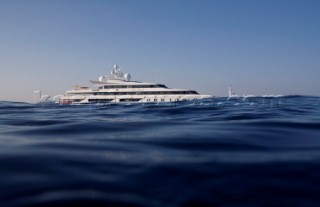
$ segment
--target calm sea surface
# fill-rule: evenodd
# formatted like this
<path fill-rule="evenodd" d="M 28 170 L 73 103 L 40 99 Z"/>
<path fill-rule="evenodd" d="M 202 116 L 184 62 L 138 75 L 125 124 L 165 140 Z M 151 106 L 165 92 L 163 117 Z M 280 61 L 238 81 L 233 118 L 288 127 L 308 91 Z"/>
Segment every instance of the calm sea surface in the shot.
<path fill-rule="evenodd" d="M 221 98 L 203 102 L 187 102 L 176 104 L 126 104 L 71 106 L 64 106 L 52 104 L 31 104 L 11 102 L 0 102 L 0 207 L 29 206 L 143 206 L 147 207 L 210 206 L 320 206 L 320 97 L 291 96 L 280 98 L 259 98 L 247 100 L 229 100 Z"/>

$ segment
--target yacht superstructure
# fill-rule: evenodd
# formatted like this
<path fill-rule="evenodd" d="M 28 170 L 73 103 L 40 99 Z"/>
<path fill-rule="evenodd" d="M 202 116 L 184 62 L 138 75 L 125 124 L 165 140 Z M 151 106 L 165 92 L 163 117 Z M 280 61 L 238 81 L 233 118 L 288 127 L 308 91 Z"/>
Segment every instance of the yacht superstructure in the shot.
<path fill-rule="evenodd" d="M 117 65 L 114 65 L 110 77 L 100 76 L 98 81 L 93 80 L 89 81 L 93 84 L 94 88 L 76 86 L 73 90 L 68 90 L 59 100 L 60 104 L 76 104 L 99 103 L 111 103 L 134 102 L 148 103 L 163 102 L 174 102 L 201 99 L 209 99 L 214 97 L 210 95 L 202 95 L 193 90 L 179 89 L 171 89 L 162 84 L 154 83 L 148 83 L 135 81 L 131 81 L 131 76 L 127 73 L 123 73 Z"/>

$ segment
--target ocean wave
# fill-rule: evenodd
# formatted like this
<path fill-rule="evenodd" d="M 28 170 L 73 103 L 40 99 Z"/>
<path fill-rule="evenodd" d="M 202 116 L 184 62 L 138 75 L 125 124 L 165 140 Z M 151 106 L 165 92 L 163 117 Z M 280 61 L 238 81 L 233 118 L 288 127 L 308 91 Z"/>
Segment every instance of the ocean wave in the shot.
<path fill-rule="evenodd" d="M 320 177 L 320 97 L 286 96 L 277 102 L 265 98 L 229 100 L 225 97 L 203 102 L 199 101 L 170 104 L 118 104 L 65 106 L 56 104 L 32 104 L 13 102 L 0 102 L 0 202 L 2 207 L 23 206 L 210 206 L 276 206 L 284 204 L 290 206 L 318 206 L 320 190 L 318 181 Z"/>

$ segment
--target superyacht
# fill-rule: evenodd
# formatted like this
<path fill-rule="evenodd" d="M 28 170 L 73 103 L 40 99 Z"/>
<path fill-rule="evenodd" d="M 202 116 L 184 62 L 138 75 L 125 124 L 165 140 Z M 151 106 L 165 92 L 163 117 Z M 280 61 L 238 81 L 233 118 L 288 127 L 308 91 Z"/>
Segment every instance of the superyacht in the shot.
<path fill-rule="evenodd" d="M 123 73 L 117 65 L 114 65 L 110 77 L 100 76 L 98 80 L 93 80 L 89 81 L 93 84 L 93 88 L 78 86 L 76 85 L 74 89 L 66 91 L 64 95 L 60 97 L 59 102 L 61 104 L 84 104 L 93 103 L 97 104 L 102 103 L 148 103 L 171 102 L 176 102 L 192 100 L 207 99 L 214 98 L 210 95 L 202 95 L 195 91 L 194 90 L 178 89 L 169 88 L 162 84 L 156 83 L 148 83 L 135 81 L 131 81 L 131 75 L 127 73 Z"/>

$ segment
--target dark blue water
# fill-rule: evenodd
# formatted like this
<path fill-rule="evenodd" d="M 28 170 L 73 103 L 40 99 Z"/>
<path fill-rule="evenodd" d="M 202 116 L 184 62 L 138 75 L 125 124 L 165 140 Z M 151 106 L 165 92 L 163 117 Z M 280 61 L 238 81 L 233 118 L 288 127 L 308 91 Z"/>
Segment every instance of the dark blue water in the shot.
<path fill-rule="evenodd" d="M 151 104 L 71 106 L 48 104 L 33 105 L 24 103 L 0 102 L 0 207 L 23 206 L 144 206 L 148 207 L 207 206 L 320 206 L 320 97 L 291 96 L 283 98 L 273 99 L 229 100 L 222 98 L 204 102 L 188 102 L 176 104 Z"/>

